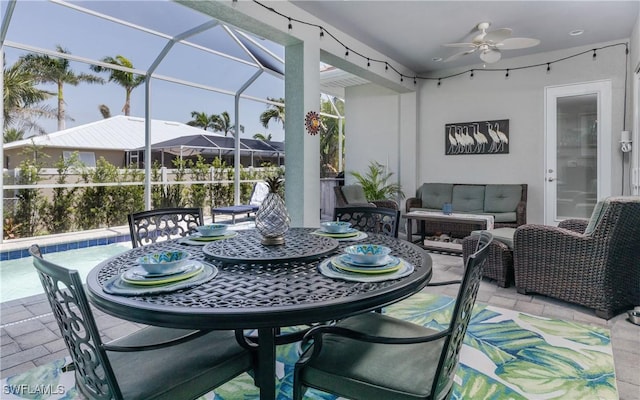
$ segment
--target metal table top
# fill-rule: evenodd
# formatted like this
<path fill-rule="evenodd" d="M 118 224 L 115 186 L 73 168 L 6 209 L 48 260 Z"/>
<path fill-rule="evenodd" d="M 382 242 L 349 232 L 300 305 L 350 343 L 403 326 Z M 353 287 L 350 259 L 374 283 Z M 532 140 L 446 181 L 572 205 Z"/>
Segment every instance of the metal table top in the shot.
<path fill-rule="evenodd" d="M 422 289 L 430 280 L 432 273 L 430 257 L 423 249 L 406 241 L 376 234 L 370 234 L 366 242 L 384 245 L 392 249 L 391 254 L 402 258 L 415 265 L 415 271 L 410 275 L 399 279 L 379 282 L 353 282 L 330 278 L 319 273 L 317 269 L 318 263 L 327 257 L 342 253 L 342 249 L 354 242 L 340 242 L 336 249 L 323 256 L 264 263 L 238 262 L 223 262 L 213 260 L 204 253 L 202 246 L 187 246 L 176 240 L 167 241 L 133 249 L 100 264 L 91 271 L 87 279 L 87 286 L 90 300 L 101 310 L 124 319 L 152 325 L 192 329 L 233 329 L 282 327 L 341 318 L 374 309 L 401 300 Z M 101 287 L 111 278 L 134 266 L 137 258 L 147 253 L 167 249 L 187 249 L 194 259 L 208 261 L 217 266 L 219 273 L 214 279 L 197 286 L 169 293 L 129 297 L 106 294 Z M 314 229 L 291 229 L 291 235 L 309 235 Z M 253 233 L 240 231 L 238 235 L 250 235 Z"/>

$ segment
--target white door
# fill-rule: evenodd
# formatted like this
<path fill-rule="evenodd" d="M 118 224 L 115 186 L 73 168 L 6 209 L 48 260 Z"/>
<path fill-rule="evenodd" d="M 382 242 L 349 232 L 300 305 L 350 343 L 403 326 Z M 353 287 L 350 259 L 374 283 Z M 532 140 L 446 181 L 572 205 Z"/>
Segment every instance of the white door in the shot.
<path fill-rule="evenodd" d="M 611 80 L 545 88 L 545 117 L 546 121 L 545 136 L 545 224 L 556 225 L 562 220 L 570 218 L 588 218 L 598 200 L 611 194 Z"/>

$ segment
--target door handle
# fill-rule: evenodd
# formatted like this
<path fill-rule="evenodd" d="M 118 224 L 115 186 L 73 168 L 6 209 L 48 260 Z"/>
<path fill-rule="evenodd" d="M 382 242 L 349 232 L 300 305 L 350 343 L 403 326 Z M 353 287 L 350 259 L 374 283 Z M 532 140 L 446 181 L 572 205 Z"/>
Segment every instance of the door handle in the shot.
<path fill-rule="evenodd" d="M 550 182 L 552 182 L 556 179 L 552 177 L 548 178 L 549 183 Z"/>

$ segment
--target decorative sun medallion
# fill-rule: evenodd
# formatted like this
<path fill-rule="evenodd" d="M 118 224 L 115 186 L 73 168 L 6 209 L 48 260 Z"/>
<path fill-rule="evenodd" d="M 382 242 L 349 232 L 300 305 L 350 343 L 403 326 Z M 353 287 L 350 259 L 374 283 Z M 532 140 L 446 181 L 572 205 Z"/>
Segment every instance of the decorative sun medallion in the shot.
<path fill-rule="evenodd" d="M 306 115 L 305 120 L 305 126 L 309 134 L 313 135 L 317 134 L 320 127 L 320 120 L 319 115 L 317 112 L 313 111 L 309 111 Z"/>

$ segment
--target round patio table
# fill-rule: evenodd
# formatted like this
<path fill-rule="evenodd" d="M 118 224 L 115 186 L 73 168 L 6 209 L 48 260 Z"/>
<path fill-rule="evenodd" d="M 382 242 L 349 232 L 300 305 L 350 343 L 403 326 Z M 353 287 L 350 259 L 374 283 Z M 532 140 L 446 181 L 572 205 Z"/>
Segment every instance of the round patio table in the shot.
<path fill-rule="evenodd" d="M 342 249 L 355 242 L 330 243 L 324 240 L 325 252 L 313 247 L 314 256 L 299 254 L 290 258 L 277 257 L 268 262 L 258 262 L 226 259 L 222 261 L 215 259 L 215 249 L 184 245 L 179 238 L 132 249 L 103 262 L 91 270 L 87 278 L 87 287 L 90 301 L 100 310 L 120 318 L 150 325 L 187 329 L 258 329 L 257 347 L 258 365 L 256 379 L 260 385 L 260 399 L 273 399 L 275 395 L 275 356 L 276 334 L 281 327 L 292 326 L 339 319 L 380 308 L 408 297 L 424 288 L 432 277 L 431 258 L 422 248 L 400 239 L 369 233 L 366 242 L 391 247 L 391 254 L 410 262 L 416 269 L 409 275 L 398 279 L 375 282 L 348 281 L 324 276 L 317 269 L 322 260 L 342 253 Z M 207 262 L 216 266 L 219 272 L 212 280 L 174 292 L 126 296 L 110 294 L 103 290 L 104 284 L 136 265 L 136 258 L 151 252 L 171 249 L 188 251 L 193 259 Z M 307 241 L 315 229 L 293 228 L 287 234 L 287 241 Z M 237 244 L 242 245 L 256 231 L 239 231 Z M 231 245 L 233 239 L 225 239 Z"/>

